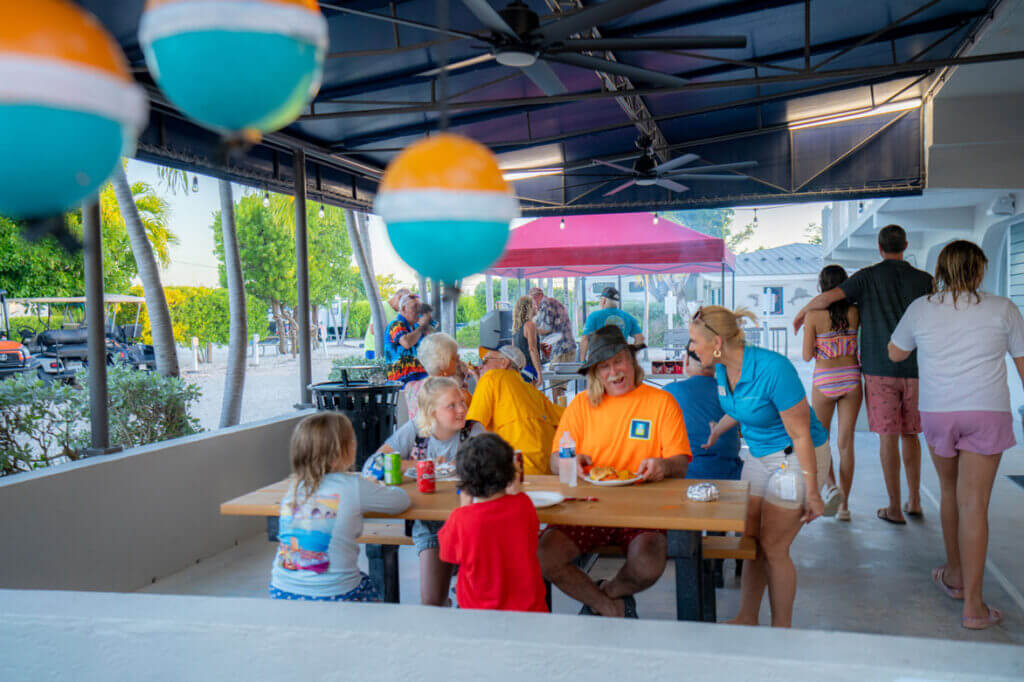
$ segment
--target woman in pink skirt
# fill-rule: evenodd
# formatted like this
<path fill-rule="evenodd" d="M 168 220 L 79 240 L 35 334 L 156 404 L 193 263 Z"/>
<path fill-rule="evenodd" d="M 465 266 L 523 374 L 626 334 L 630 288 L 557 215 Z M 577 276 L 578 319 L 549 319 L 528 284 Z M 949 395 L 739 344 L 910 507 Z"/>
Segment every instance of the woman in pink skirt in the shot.
<path fill-rule="evenodd" d="M 1002 612 L 985 604 L 981 594 L 988 539 L 988 504 L 1002 452 L 1015 444 L 1005 357 L 1008 352 L 1013 358 L 1019 375 L 1024 382 L 1024 319 L 1011 299 L 979 291 L 988 262 L 980 246 L 961 239 L 947 244 L 938 256 L 933 294 L 916 299 L 907 309 L 891 337 L 888 354 L 893 361 L 901 362 L 917 348 L 920 380 L 919 403 L 923 430 L 941 485 L 941 517 L 947 562 L 932 570 L 932 579 L 941 591 L 950 598 L 963 601 L 962 626 L 969 629 L 983 629 L 1001 622 Z"/>

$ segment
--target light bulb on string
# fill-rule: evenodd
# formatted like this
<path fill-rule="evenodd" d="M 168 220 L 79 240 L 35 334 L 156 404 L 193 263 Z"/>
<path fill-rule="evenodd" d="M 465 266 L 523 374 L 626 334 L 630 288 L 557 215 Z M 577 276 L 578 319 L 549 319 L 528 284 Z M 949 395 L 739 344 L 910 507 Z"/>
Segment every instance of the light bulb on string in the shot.
<path fill-rule="evenodd" d="M 753 208 L 753 224 L 755 227 L 758 225 L 758 221 L 757 208 Z"/>
<path fill-rule="evenodd" d="M 191 188 L 192 193 L 197 193 L 199 189 L 198 176 L 194 174 Z"/>
<path fill-rule="evenodd" d="M 269 208 L 270 206 L 270 195 L 268 189 L 265 193 L 264 198 L 262 203 L 263 203 L 264 208 Z"/>
<path fill-rule="evenodd" d="M 319 219 L 324 219 L 325 217 L 325 209 L 323 204 L 321 203 L 319 208 L 318 215 Z"/>
<path fill-rule="evenodd" d="M 657 212 L 655 212 L 653 218 L 653 224 L 656 225 L 657 225 L 659 221 L 659 217 Z"/>
<path fill-rule="evenodd" d="M 565 228 L 565 220 L 563 216 L 560 221 L 560 230 L 564 230 Z"/>

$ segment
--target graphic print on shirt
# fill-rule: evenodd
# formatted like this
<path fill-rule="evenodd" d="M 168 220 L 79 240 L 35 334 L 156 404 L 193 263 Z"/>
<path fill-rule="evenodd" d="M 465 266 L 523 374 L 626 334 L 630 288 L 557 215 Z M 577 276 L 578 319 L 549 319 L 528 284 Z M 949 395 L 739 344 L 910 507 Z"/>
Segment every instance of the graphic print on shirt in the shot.
<path fill-rule="evenodd" d="M 624 331 L 626 327 L 626 323 L 624 319 L 617 315 L 609 315 L 605 321 L 604 326 L 614 325 Z"/>
<path fill-rule="evenodd" d="M 310 571 L 318 574 L 326 572 L 329 568 L 328 549 L 336 519 L 341 494 L 309 496 L 299 507 L 293 504 L 295 492 L 293 488 L 288 494 L 282 506 L 278 537 L 279 541 L 278 554 L 282 567 L 288 570 L 301 571 Z"/>
<path fill-rule="evenodd" d="M 636 440 L 649 440 L 651 431 L 651 420 L 632 419 L 630 423 L 629 438 Z"/>

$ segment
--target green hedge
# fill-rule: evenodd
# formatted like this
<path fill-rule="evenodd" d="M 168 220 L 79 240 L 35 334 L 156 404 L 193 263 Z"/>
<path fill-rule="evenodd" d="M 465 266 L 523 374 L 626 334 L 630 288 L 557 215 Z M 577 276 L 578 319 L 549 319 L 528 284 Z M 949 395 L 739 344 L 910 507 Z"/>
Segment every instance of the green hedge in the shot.
<path fill-rule="evenodd" d="M 456 341 L 460 347 L 477 348 L 480 346 L 480 329 L 479 322 L 473 322 L 457 330 Z"/>
<path fill-rule="evenodd" d="M 369 302 L 366 300 L 360 300 L 351 304 L 349 314 L 347 336 L 351 338 L 360 338 L 364 336 L 371 316 Z"/>

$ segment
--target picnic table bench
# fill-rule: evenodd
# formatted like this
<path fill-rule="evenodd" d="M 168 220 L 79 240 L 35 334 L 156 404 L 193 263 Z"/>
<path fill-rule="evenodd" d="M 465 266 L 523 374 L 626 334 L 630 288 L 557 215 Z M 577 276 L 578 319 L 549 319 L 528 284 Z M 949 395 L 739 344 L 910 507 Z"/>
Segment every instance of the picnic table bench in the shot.
<path fill-rule="evenodd" d="M 675 564 L 676 607 L 678 620 L 714 621 L 716 617 L 714 583 L 704 561 L 705 545 L 711 557 L 754 558 L 757 548 L 749 538 L 701 538 L 702 531 L 743 532 L 746 518 L 749 484 L 741 481 L 715 481 L 721 492 L 719 501 L 707 503 L 689 501 L 685 495 L 686 488 L 699 481 L 687 479 L 666 479 L 658 482 L 619 487 L 600 487 L 581 483 L 571 494 L 597 498 L 597 502 L 566 502 L 536 510 L 541 524 L 602 526 L 657 529 L 667 531 L 668 556 Z M 410 524 L 388 524 L 366 523 L 359 541 L 366 544 L 371 574 L 386 601 L 399 602 L 397 547 L 413 543 L 407 536 Z M 366 518 L 437 521 L 444 521 L 458 504 L 454 481 L 438 481 L 436 494 L 419 493 L 413 480 L 402 484 L 411 499 L 410 507 L 400 515 L 368 513 Z M 268 534 L 275 538 L 281 501 L 289 483 L 286 479 L 221 504 L 221 515 L 265 516 L 268 522 Z M 561 491 L 557 476 L 527 476 L 524 489 L 528 491 Z"/>

